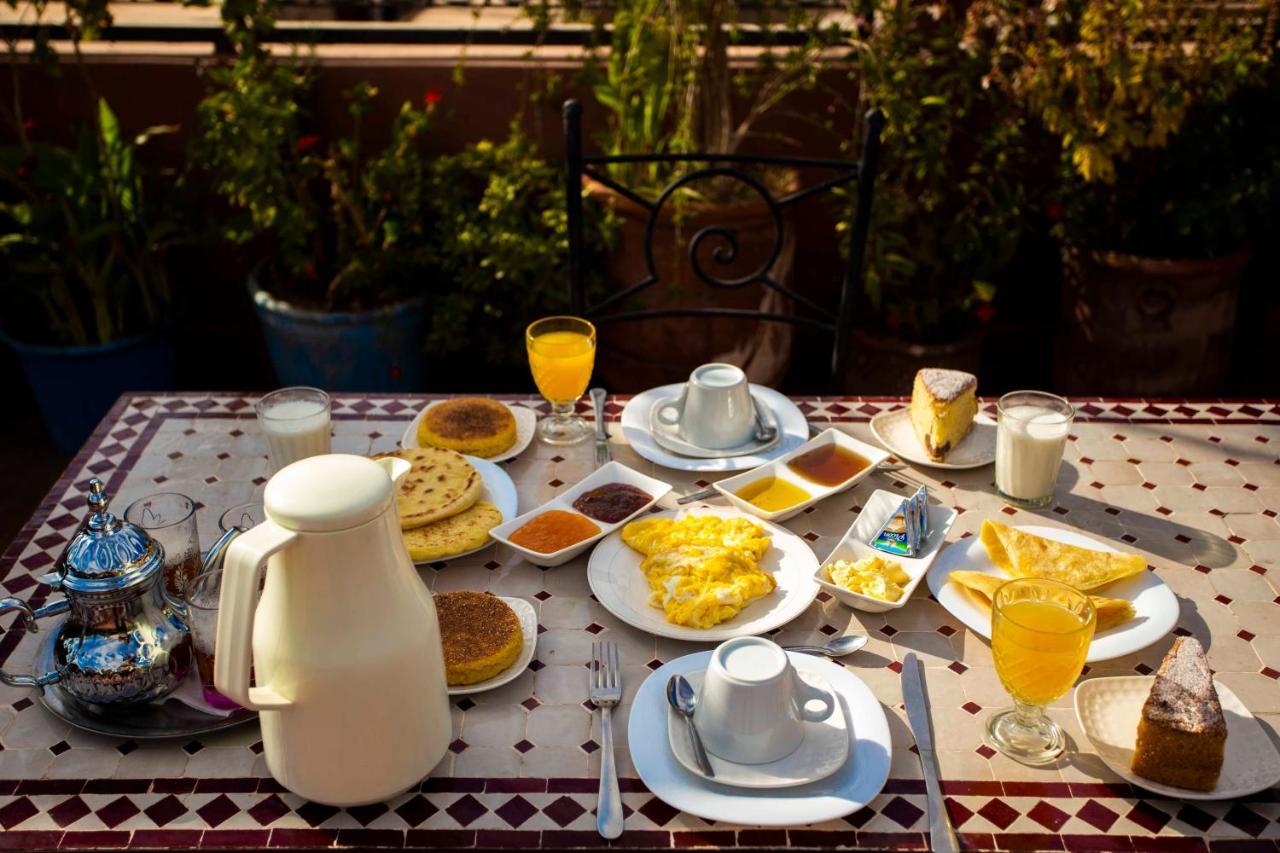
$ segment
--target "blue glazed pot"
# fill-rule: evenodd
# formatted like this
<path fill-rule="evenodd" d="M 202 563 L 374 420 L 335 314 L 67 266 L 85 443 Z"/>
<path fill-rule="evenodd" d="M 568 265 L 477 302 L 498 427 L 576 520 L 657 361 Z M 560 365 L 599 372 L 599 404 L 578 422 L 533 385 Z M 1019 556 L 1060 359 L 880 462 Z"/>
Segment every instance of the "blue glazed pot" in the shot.
<path fill-rule="evenodd" d="M 60 452 L 71 454 L 78 450 L 122 392 L 171 390 L 175 384 L 175 347 L 169 334 L 158 332 L 107 344 L 76 347 L 63 347 L 28 344 L 0 335 L 15 350 L 34 394 L 38 406 L 54 444 Z"/>
<path fill-rule="evenodd" d="M 405 392 L 423 388 L 423 346 L 426 321 L 425 300 L 415 299 L 367 312 L 333 313 L 303 309 L 275 298 L 257 286 L 256 276 L 249 276 L 249 290 L 262 327 L 272 365 L 280 386 L 313 386 L 329 391 Z"/>

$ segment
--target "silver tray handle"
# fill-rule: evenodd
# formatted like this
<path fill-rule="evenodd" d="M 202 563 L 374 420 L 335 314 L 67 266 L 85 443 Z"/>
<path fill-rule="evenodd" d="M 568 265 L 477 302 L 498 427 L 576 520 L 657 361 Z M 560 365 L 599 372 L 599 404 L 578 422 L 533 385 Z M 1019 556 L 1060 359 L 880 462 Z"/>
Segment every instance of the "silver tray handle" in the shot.
<path fill-rule="evenodd" d="M 59 614 L 70 610 L 70 602 L 64 598 L 34 610 L 25 602 L 16 598 L 8 597 L 0 600 L 0 616 L 11 610 L 18 610 L 21 614 L 25 628 L 32 633 L 38 633 L 38 618 Z M 0 667 L 0 682 L 10 686 L 23 687 L 35 687 L 42 693 L 45 686 L 59 681 L 65 673 L 65 668 L 40 675 L 10 675 Z"/>

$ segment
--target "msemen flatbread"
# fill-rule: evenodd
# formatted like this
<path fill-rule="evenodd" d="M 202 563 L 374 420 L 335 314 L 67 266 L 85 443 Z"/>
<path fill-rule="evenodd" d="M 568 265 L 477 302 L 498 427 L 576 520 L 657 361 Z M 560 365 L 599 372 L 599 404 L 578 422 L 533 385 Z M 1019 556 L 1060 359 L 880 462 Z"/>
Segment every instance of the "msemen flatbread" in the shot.
<path fill-rule="evenodd" d="M 474 505 L 482 495 L 484 486 L 480 473 L 460 454 L 451 450 L 439 448 L 403 449 L 373 457 L 395 456 L 411 463 L 411 470 L 398 481 L 397 498 L 401 527 L 407 530 L 460 513 Z"/>
<path fill-rule="evenodd" d="M 402 535 L 411 558 L 416 562 L 439 560 L 479 548 L 490 540 L 489 531 L 503 522 L 502 513 L 491 503 L 481 500 L 463 512 L 422 526 L 403 531 Z"/>
<path fill-rule="evenodd" d="M 1137 555 L 1096 551 L 1055 541 L 1019 530 L 989 519 L 982 522 L 981 539 L 993 564 L 1014 577 L 1039 577 L 1060 581 L 1084 592 L 1144 571 L 1147 560 Z"/>
<path fill-rule="evenodd" d="M 1127 622 L 1135 616 L 1135 609 L 1130 601 L 1091 595 L 1089 597 L 1095 608 L 1097 614 L 1096 631 L 1104 631 Z M 976 571 L 952 571 L 947 578 L 975 594 L 989 608 L 996 590 L 1010 579 Z"/>

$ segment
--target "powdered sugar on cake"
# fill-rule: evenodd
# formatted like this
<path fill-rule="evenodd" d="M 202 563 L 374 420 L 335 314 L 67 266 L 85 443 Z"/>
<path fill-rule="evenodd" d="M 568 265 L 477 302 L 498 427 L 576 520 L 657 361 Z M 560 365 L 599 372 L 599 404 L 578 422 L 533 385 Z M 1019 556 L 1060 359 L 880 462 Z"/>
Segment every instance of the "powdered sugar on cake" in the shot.
<path fill-rule="evenodd" d="M 920 371 L 921 378 L 931 394 L 939 400 L 948 401 L 954 400 L 976 384 L 976 377 L 968 372 L 934 368 L 925 368 Z"/>

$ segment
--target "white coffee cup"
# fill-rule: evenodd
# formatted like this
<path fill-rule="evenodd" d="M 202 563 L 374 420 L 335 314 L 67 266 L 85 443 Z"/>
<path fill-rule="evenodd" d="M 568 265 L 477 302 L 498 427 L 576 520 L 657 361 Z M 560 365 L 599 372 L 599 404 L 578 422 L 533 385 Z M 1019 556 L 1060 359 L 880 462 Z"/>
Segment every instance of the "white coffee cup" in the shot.
<path fill-rule="evenodd" d="M 742 637 L 724 642 L 713 653 L 699 692 L 694 718 L 706 750 L 730 762 L 752 765 L 777 761 L 794 752 L 804 740 L 804 723 L 825 721 L 834 711 L 836 698 L 829 693 L 800 680 L 785 651 L 769 640 L 757 637 Z M 821 709 L 813 709 L 810 703 L 821 703 Z"/>
<path fill-rule="evenodd" d="M 754 435 L 755 417 L 749 385 L 745 373 L 735 365 L 723 363 L 708 363 L 695 369 L 676 400 L 661 404 L 656 415 L 659 421 L 669 426 L 678 426 L 680 437 L 697 447 L 716 450 L 737 447 L 748 441 Z"/>

